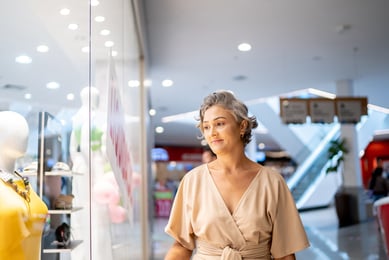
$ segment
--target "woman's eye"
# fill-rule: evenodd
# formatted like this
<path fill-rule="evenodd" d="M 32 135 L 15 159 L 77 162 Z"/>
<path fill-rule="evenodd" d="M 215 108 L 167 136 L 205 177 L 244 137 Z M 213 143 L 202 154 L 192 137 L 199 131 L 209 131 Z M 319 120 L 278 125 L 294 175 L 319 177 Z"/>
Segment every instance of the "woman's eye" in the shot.
<path fill-rule="evenodd" d="M 224 124 L 224 122 L 219 122 L 215 125 L 219 126 L 223 126 Z"/>
<path fill-rule="evenodd" d="M 208 130 L 209 128 L 209 126 L 203 126 L 204 131 L 205 130 Z"/>

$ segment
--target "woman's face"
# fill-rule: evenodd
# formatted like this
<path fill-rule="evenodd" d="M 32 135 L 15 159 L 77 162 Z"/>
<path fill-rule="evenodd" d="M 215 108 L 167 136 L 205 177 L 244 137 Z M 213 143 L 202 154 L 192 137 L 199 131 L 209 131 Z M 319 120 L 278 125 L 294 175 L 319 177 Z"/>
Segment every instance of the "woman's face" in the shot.
<path fill-rule="evenodd" d="M 203 134 L 207 142 L 212 149 L 216 154 L 220 154 L 223 151 L 228 151 L 237 147 L 236 145 L 244 145 L 240 139 L 241 130 L 235 118 L 231 112 L 218 105 L 214 105 L 205 111 L 204 115 L 203 126 Z"/>

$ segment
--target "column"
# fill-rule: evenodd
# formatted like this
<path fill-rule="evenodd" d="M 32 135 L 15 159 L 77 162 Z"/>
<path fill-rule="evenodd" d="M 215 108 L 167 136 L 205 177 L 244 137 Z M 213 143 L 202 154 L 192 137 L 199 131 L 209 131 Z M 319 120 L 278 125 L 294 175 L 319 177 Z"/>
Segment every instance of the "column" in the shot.
<path fill-rule="evenodd" d="M 363 185 L 360 166 L 360 161 L 358 147 L 358 134 L 356 129 L 356 125 L 352 124 L 342 124 L 340 128 L 341 134 L 341 138 L 344 138 L 349 152 L 344 156 L 343 183 L 343 191 L 352 195 L 354 201 L 356 199 L 355 207 L 351 207 L 351 209 L 357 218 L 358 222 L 363 221 L 367 219 L 365 199 L 365 191 Z M 337 97 L 346 96 L 350 97 L 353 96 L 353 84 L 352 80 L 348 79 L 343 79 L 336 82 Z"/>

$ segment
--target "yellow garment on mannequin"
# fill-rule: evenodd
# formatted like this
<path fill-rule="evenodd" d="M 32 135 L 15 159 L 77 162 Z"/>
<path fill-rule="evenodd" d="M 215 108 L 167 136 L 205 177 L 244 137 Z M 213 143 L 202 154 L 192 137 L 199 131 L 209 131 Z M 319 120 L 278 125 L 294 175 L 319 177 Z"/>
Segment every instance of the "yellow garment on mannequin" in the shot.
<path fill-rule="evenodd" d="M 41 238 L 48 211 L 48 209 L 46 205 L 30 186 L 29 201 L 26 200 L 16 192 L 12 186 L 0 180 L 0 259 L 25 260 L 40 260 L 41 242 Z M 17 180 L 13 182 L 18 186 L 18 190 L 25 190 L 23 180 Z"/>

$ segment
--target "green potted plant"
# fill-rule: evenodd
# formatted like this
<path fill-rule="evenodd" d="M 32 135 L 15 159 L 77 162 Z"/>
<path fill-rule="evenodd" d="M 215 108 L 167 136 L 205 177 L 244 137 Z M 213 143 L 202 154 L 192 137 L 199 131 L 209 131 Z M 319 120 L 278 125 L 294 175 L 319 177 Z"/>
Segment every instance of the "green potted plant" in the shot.
<path fill-rule="evenodd" d="M 340 167 L 341 167 L 344 160 L 344 155 L 348 153 L 348 150 L 346 146 L 346 139 L 344 138 L 338 138 L 340 139 L 332 140 L 330 142 L 330 146 L 328 149 L 328 159 L 330 163 L 326 170 L 326 173 L 337 172 L 338 172 L 339 168 Z"/>
<path fill-rule="evenodd" d="M 357 207 L 356 202 L 352 195 L 345 190 L 343 186 L 343 169 L 343 165 L 345 158 L 345 156 L 349 151 L 347 147 L 347 143 L 345 138 L 339 138 L 335 140 L 332 140 L 328 149 L 328 159 L 330 163 L 326 169 L 327 174 L 340 172 L 342 179 L 342 183 L 335 195 L 335 206 L 338 219 L 339 227 L 343 227 L 351 225 L 358 223 L 355 214 L 355 210 Z"/>

